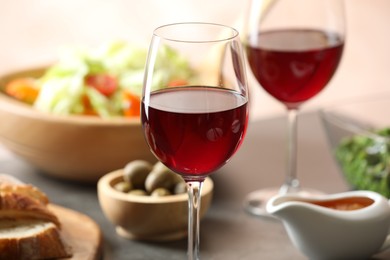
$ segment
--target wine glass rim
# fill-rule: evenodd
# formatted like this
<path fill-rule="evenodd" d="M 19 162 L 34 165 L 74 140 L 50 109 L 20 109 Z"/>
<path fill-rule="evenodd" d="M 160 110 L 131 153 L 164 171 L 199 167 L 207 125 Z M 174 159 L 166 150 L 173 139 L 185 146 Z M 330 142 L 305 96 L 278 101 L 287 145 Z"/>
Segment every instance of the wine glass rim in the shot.
<path fill-rule="evenodd" d="M 157 27 L 153 32 L 153 36 L 164 39 L 170 41 L 183 42 L 192 43 L 196 43 L 219 42 L 228 41 L 238 37 L 240 33 L 236 29 L 230 26 L 222 24 L 217 23 L 201 22 L 182 22 L 176 23 L 167 24 Z M 221 32 L 223 32 L 222 29 L 226 32 L 226 31 L 231 32 L 226 35 L 221 33 L 217 34 L 211 34 L 213 35 L 203 39 L 195 38 L 200 36 L 198 35 L 193 35 L 190 38 L 186 37 L 173 36 L 173 34 L 168 32 L 164 34 L 163 30 L 175 27 L 179 27 L 182 26 L 190 26 L 207 27 L 210 29 L 217 28 L 221 29 Z"/>

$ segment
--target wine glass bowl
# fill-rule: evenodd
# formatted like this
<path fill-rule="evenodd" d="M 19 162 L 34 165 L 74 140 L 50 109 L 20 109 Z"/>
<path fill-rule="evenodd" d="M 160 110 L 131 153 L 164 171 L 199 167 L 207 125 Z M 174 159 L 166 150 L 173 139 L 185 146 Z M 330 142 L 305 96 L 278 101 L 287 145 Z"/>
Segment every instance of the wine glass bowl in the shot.
<path fill-rule="evenodd" d="M 249 109 L 248 102 L 248 89 L 245 71 L 244 58 L 238 31 L 228 26 L 208 23 L 179 23 L 159 27 L 154 31 L 149 50 L 145 71 L 144 85 L 141 106 L 141 119 L 145 135 L 145 139 L 156 158 L 172 170 L 181 175 L 187 184 L 189 202 L 188 225 L 188 259 L 199 259 L 199 216 L 200 196 L 204 179 L 228 162 L 238 149 L 244 138 L 247 126 Z M 155 71 L 156 64 L 170 67 L 172 63 L 178 64 L 188 69 L 176 72 L 179 80 L 183 73 L 188 80 L 172 86 L 165 86 L 155 89 L 156 83 L 162 75 Z M 173 50 L 181 56 L 173 59 L 168 54 Z M 208 75 L 200 77 L 195 75 Z"/>
<path fill-rule="evenodd" d="M 326 85 L 336 70 L 340 60 L 343 49 L 343 42 L 337 34 L 323 32 L 319 30 L 310 29 L 284 29 L 264 32 L 256 47 L 249 43 L 247 49 L 249 63 L 255 77 L 261 85 L 269 94 L 282 103 L 289 109 L 295 109 L 299 108 L 301 104 L 318 94 Z"/>
<path fill-rule="evenodd" d="M 335 73 L 340 62 L 344 47 L 345 35 L 344 22 L 344 10 L 343 1 L 337 0 L 315 0 L 311 1 L 299 0 L 252 0 L 248 12 L 245 36 L 245 45 L 249 66 L 256 80 L 263 89 L 286 108 L 288 124 L 287 133 L 287 163 L 285 181 L 281 188 L 273 188 L 252 192 L 245 201 L 245 208 L 254 215 L 269 216 L 264 208 L 269 198 L 278 193 L 312 193 L 317 191 L 302 189 L 296 173 L 297 141 L 297 121 L 298 111 L 304 103 L 312 99 L 324 89 Z"/>
<path fill-rule="evenodd" d="M 242 96 L 238 96 L 231 91 L 223 90 L 213 87 L 207 87 L 201 86 L 188 88 L 190 87 L 171 88 L 165 91 L 155 93 L 150 100 L 159 106 L 165 107 L 175 102 L 177 106 L 188 107 L 187 103 L 192 103 L 188 111 L 178 113 L 178 111 L 167 112 L 152 106 L 148 108 L 148 119 L 144 122 L 146 137 L 149 144 L 152 144 L 152 150 L 159 160 L 174 171 L 181 174 L 185 178 L 191 179 L 196 178 L 202 179 L 206 176 L 220 167 L 232 156 L 241 140 L 243 135 L 242 131 L 245 130 L 245 125 L 247 114 L 247 108 L 245 104 L 246 100 Z M 217 102 L 208 104 L 206 108 L 203 102 L 209 98 L 220 100 Z M 229 109 L 237 99 L 240 105 L 236 110 Z M 175 122 L 179 122 L 185 129 L 179 128 L 178 130 Z M 146 113 L 142 116 L 146 119 Z"/>

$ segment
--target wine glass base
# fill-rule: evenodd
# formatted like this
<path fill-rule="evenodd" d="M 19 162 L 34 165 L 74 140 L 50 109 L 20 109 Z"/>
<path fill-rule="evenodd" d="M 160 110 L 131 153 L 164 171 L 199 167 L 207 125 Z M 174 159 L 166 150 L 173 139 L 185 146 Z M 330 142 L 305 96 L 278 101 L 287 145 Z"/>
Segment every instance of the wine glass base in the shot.
<path fill-rule="evenodd" d="M 257 190 L 249 193 L 245 199 L 244 204 L 244 209 L 252 215 L 262 217 L 273 219 L 277 219 L 276 217 L 268 213 L 266 209 L 267 202 L 274 196 L 280 194 L 280 187 L 273 187 L 275 188 L 270 188 Z M 300 189 L 296 194 L 307 196 L 323 195 L 324 193 L 320 191 L 312 189 Z M 290 194 L 295 194 L 294 192 Z"/>
<path fill-rule="evenodd" d="M 266 211 L 266 206 L 269 199 L 279 193 L 279 188 L 274 187 L 276 188 L 272 188 L 257 190 L 252 192 L 248 194 L 244 201 L 244 209 L 249 213 L 252 215 L 257 216 L 275 219 L 278 219 Z"/>

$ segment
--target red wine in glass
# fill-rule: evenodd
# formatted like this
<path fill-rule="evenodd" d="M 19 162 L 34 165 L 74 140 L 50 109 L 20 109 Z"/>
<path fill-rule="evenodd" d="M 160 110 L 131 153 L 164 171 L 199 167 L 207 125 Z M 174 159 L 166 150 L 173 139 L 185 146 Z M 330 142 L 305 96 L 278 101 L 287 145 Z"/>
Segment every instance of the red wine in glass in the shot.
<path fill-rule="evenodd" d="M 145 134 L 152 151 L 160 161 L 176 172 L 187 177 L 204 178 L 209 174 L 224 165 L 238 149 L 244 137 L 247 124 L 247 99 L 233 91 L 216 87 L 192 86 L 191 87 L 169 88 L 152 93 L 148 101 L 143 100 L 142 104 L 143 108 L 142 122 L 145 130 Z"/>
<path fill-rule="evenodd" d="M 288 29 L 283 28 L 270 30 L 263 30 L 251 39 L 246 46 L 249 65 L 255 77 L 263 89 L 283 104 L 288 109 L 288 121 L 287 172 L 285 182 L 279 190 L 271 188 L 255 191 L 248 195 L 246 208 L 250 213 L 260 216 L 270 216 L 264 211 L 267 200 L 277 193 L 293 193 L 314 194 L 319 192 L 312 190 L 302 190 L 296 175 L 296 154 L 297 146 L 296 142 L 297 134 L 296 130 L 297 114 L 298 110 L 303 103 L 318 94 L 327 84 L 334 74 L 340 62 L 344 46 L 344 40 L 342 35 L 330 31 L 313 29 L 300 29 L 295 27 Z"/>
<path fill-rule="evenodd" d="M 336 70 L 342 55 L 344 44 L 341 38 L 336 34 L 319 30 L 299 29 L 292 29 L 267 31 L 263 32 L 259 36 L 259 40 L 256 46 L 249 45 L 247 48 L 248 61 L 254 75 L 263 88 L 276 99 L 285 104 L 288 109 L 296 109 L 304 102 L 316 95 L 324 88 L 333 75 Z"/>
<path fill-rule="evenodd" d="M 248 86 L 245 73 L 244 55 L 238 31 L 231 27 L 219 24 L 190 22 L 164 25 L 157 28 L 153 31 L 145 67 L 144 82 L 142 91 L 141 120 L 146 141 L 157 159 L 182 176 L 187 185 L 188 197 L 188 260 L 199 260 L 200 256 L 199 246 L 200 242 L 199 232 L 202 184 L 206 177 L 225 164 L 237 150 L 243 141 L 248 120 Z M 187 86 L 168 86 L 170 80 L 183 79 L 189 82 Z M 211 63 L 211 67 L 204 66 Z"/>

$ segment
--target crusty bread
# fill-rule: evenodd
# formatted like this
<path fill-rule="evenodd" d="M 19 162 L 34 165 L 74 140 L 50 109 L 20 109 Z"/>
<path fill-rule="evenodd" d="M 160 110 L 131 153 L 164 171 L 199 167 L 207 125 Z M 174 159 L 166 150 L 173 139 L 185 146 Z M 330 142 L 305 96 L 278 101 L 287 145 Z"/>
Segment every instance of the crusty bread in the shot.
<path fill-rule="evenodd" d="M 22 260 L 26 259 L 55 259 L 69 257 L 71 256 L 70 249 L 65 246 L 62 240 L 61 235 L 56 225 L 50 222 L 37 220 L 6 220 L 0 222 L 0 259 L 18 259 Z"/>
<path fill-rule="evenodd" d="M 49 203 L 49 200 L 45 194 L 35 187 L 31 185 L 27 184 L 20 184 L 14 185 L 16 184 L 1 183 L 0 181 L 0 192 L 5 193 L 16 193 L 30 197 L 45 205 Z"/>
<path fill-rule="evenodd" d="M 0 219 L 25 219 L 27 218 L 45 220 L 55 223 L 60 228 L 60 223 L 58 219 L 47 207 L 49 200 L 45 194 L 37 188 L 32 185 L 23 183 L 12 176 L 4 174 L 0 174 Z"/>
<path fill-rule="evenodd" d="M 49 200 L 47 196 L 41 191 L 37 188 L 30 184 L 26 184 L 22 182 L 14 177 L 6 174 L 0 174 L 0 192 L 9 192 L 16 193 L 28 196 L 28 197 L 33 198 L 44 204 L 48 204 Z"/>
<path fill-rule="evenodd" d="M 66 245 L 62 239 L 60 222 L 56 215 L 48 208 L 49 199 L 44 193 L 37 188 L 29 184 L 25 184 L 11 176 L 0 174 L 0 259 L 48 259 L 69 257 L 71 250 Z"/>
<path fill-rule="evenodd" d="M 43 204 L 30 197 L 18 193 L 6 192 L 0 192 L 0 219 L 37 219 L 49 221 L 55 224 L 60 228 L 60 223 L 57 217 Z"/>

